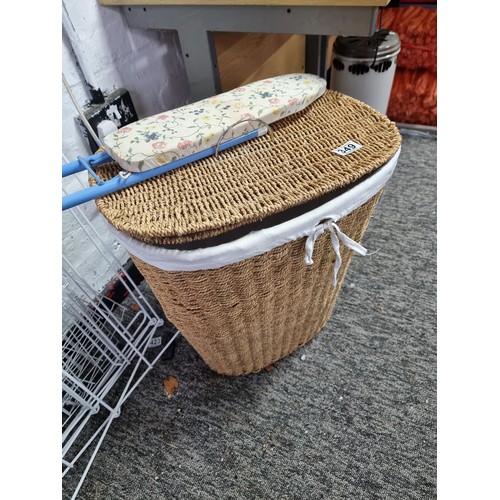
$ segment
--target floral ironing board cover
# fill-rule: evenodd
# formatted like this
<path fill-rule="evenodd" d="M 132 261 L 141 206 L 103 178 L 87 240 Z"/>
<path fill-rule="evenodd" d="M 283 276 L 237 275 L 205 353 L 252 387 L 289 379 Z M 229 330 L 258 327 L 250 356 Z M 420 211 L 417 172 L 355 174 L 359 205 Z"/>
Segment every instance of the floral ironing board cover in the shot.
<path fill-rule="evenodd" d="M 324 93 L 326 89 L 326 81 L 318 76 L 309 74 L 290 74 L 258 81 L 212 97 L 165 112 L 148 117 L 121 128 L 103 139 L 103 145 L 106 151 L 125 171 L 140 172 L 152 169 L 216 146 L 222 137 L 222 141 L 243 135 L 259 128 L 259 122 L 270 124 L 305 108 Z"/>

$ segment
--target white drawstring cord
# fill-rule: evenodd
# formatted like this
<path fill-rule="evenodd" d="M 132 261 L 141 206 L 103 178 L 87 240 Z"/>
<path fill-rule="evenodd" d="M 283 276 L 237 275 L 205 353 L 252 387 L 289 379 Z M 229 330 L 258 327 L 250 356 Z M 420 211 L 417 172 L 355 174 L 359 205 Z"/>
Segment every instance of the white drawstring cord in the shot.
<path fill-rule="evenodd" d="M 338 272 L 341 266 L 342 260 L 340 252 L 340 239 L 344 245 L 363 256 L 367 255 L 367 250 L 361 245 L 353 240 L 343 233 L 333 219 L 329 218 L 323 222 L 316 225 L 306 240 L 305 249 L 305 263 L 308 265 L 312 265 L 313 261 L 312 257 L 316 240 L 320 236 L 326 231 L 330 232 L 331 243 L 336 256 L 334 267 L 332 284 L 336 287 Z"/>

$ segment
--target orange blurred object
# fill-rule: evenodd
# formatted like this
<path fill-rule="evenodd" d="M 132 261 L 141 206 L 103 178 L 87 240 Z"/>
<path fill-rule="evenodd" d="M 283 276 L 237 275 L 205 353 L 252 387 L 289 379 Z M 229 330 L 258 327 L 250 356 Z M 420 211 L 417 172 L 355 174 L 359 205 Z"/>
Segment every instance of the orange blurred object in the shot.
<path fill-rule="evenodd" d="M 437 126 L 437 9 L 417 6 L 387 8 L 379 11 L 382 27 L 397 32 L 401 42 L 401 51 L 398 57 L 397 66 L 390 98 L 387 114 L 391 120 L 403 123 Z"/>
<path fill-rule="evenodd" d="M 392 90 L 387 112 L 387 116 L 392 120 L 397 122 L 411 124 L 418 124 L 432 126 L 437 126 L 437 81 L 436 74 L 425 69 L 413 70 L 402 68 L 398 68 L 395 74 Z"/>

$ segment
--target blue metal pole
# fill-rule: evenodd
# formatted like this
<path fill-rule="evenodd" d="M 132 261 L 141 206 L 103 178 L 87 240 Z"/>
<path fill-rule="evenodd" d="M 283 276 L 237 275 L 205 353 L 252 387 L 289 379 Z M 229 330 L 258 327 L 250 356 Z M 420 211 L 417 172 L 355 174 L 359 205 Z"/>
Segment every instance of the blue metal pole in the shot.
<path fill-rule="evenodd" d="M 216 147 L 212 147 L 205 150 L 175 161 L 143 172 L 131 173 L 127 176 L 118 175 L 100 185 L 96 185 L 68 195 L 64 196 L 62 200 L 62 211 L 66 210 L 91 200 L 95 199 L 131 186 L 180 167 L 192 162 L 214 155 L 216 151 Z M 242 136 L 226 141 L 219 146 L 218 151 L 222 151 L 267 133 L 267 128 L 260 128 Z M 74 170 L 78 167 L 72 164 L 80 162 L 72 162 L 66 170 L 72 169 L 76 172 L 86 169 L 80 165 L 79 170 Z"/>
<path fill-rule="evenodd" d="M 78 160 L 62 165 L 62 178 L 79 172 L 85 170 L 85 166 L 83 165 Z M 100 152 L 86 158 L 86 159 L 91 166 L 96 166 L 100 164 L 108 162 L 114 160 L 105 152 Z"/>

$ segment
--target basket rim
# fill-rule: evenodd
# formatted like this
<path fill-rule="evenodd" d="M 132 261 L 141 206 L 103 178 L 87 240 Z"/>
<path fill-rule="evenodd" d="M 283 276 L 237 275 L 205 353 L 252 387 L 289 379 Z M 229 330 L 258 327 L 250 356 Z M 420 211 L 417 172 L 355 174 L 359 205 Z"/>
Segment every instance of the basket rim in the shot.
<path fill-rule="evenodd" d="M 393 174 L 402 148 L 399 148 L 394 156 L 384 165 L 363 181 L 318 207 L 306 213 L 277 225 L 251 232 L 235 240 L 218 245 L 209 247 L 186 250 L 167 248 L 142 242 L 115 228 L 110 223 L 110 230 L 128 252 L 145 262 L 157 268 L 167 271 L 194 271 L 216 269 L 263 254 L 291 241 L 309 236 L 319 222 L 324 219 L 331 219 L 335 222 L 344 217 L 365 203 L 383 188 Z"/>

